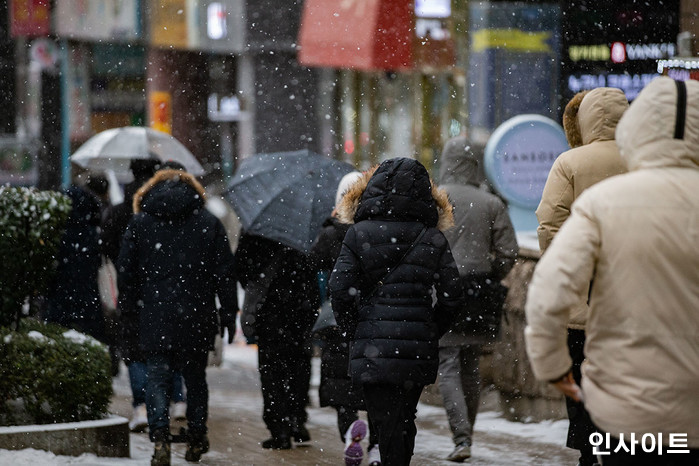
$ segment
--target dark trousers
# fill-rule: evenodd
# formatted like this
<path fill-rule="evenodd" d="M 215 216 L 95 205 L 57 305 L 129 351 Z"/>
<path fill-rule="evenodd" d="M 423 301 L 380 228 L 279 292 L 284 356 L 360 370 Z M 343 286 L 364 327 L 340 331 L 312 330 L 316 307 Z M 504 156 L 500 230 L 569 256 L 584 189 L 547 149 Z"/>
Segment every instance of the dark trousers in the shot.
<path fill-rule="evenodd" d="M 378 430 L 379 447 L 383 466 L 402 466 L 409 465 L 413 454 L 417 430 L 415 422 L 418 401 L 424 386 L 415 384 L 411 386 L 387 384 L 363 384 L 366 405 L 368 414 L 371 420 L 370 428 Z"/>
<path fill-rule="evenodd" d="M 587 466 L 596 463 L 595 455 L 592 452 L 592 446 L 589 441 L 590 435 L 598 431 L 592 422 L 588 412 L 585 408 L 583 403 L 575 401 L 568 397 L 565 397 L 566 406 L 569 420 L 569 425 L 566 446 L 580 451 L 580 465 Z M 585 358 L 584 352 L 585 336 L 584 330 L 568 329 L 568 349 L 573 362 L 572 369 L 573 377 L 576 383 L 580 385 L 582 376 L 581 373 L 581 365 Z"/>
<path fill-rule="evenodd" d="M 169 436 L 169 406 L 171 401 L 173 373 L 178 370 L 182 373 L 187 390 L 187 411 L 188 431 L 191 436 L 201 436 L 207 434 L 208 402 L 208 386 L 206 380 L 206 367 L 208 360 L 208 351 L 203 350 L 186 354 L 164 353 L 149 356 L 146 363 L 147 367 L 146 404 L 148 414 L 149 434 L 151 441 L 166 441 Z"/>
<path fill-rule="evenodd" d="M 294 344 L 283 345 L 277 344 L 268 344 L 261 338 L 258 343 L 258 362 L 261 387 L 263 398 L 263 420 L 273 437 L 290 436 L 294 428 L 303 426 L 307 420 L 306 406 L 308 402 L 308 397 L 311 369 L 311 351 L 306 345 Z"/>

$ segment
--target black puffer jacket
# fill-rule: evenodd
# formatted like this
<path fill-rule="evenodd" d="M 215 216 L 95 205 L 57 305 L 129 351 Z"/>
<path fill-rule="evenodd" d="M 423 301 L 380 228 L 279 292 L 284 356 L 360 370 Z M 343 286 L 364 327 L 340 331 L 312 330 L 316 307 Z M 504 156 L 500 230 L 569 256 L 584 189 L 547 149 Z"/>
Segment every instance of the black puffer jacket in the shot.
<path fill-rule="evenodd" d="M 385 161 L 374 172 L 370 172 L 347 193 L 338 209 L 341 220 L 356 222 L 348 231 L 330 280 L 330 286 L 333 309 L 339 326 L 353 338 L 350 356 L 350 372 L 354 381 L 360 383 L 403 383 L 409 381 L 424 385 L 435 382 L 438 365 L 438 339 L 448 328 L 455 311 L 464 302 L 457 269 L 446 239 L 440 230 L 449 227 L 453 221 L 451 207 L 444 192 L 434 187 L 425 168 L 413 159 L 399 158 Z M 385 275 L 401 258 L 424 228 L 426 233 L 390 276 L 384 280 Z M 369 296 L 380 280 L 384 282 Z"/>
<path fill-rule="evenodd" d="M 133 201 L 134 215 L 124 236 L 118 262 L 119 306 L 126 313 L 133 309 L 139 314 L 140 347 L 148 354 L 176 349 L 184 352 L 211 349 L 218 329 L 215 300 L 217 294 L 222 307 L 220 311 L 235 313 L 238 308 L 234 258 L 223 226 L 219 220 L 204 208 L 204 189 L 191 175 L 177 170 L 161 170 L 138 190 Z"/>

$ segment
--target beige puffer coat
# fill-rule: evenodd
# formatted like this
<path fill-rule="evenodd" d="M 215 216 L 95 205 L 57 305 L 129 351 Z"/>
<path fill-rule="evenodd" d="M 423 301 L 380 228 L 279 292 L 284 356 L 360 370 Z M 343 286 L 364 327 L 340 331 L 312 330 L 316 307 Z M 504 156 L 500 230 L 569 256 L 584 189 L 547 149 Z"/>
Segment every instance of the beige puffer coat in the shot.
<path fill-rule="evenodd" d="M 571 362 L 566 345 L 566 326 L 571 308 L 582 299 L 589 282 L 593 280 L 582 383 L 586 407 L 596 425 L 613 436 L 662 432 L 667 443 L 669 433 L 687 433 L 689 448 L 699 448 L 699 237 L 699 81 L 686 81 L 687 105 L 678 105 L 678 92 L 672 78 L 658 77 L 643 90 L 620 121 L 615 138 L 631 172 L 601 182 L 587 190 L 574 204 L 572 213 L 537 266 L 530 287 L 525 310 L 528 322 L 525 332 L 528 353 L 536 376 L 544 381 L 555 378 L 569 370 Z M 686 108 L 686 120 L 682 122 L 682 108 Z"/>
<path fill-rule="evenodd" d="M 578 125 L 565 125 L 567 141 L 581 140 L 583 144 L 561 154 L 555 161 L 548 176 L 536 214 L 539 224 L 537 231 L 541 251 L 545 251 L 565 220 L 569 217 L 572 204 L 584 190 L 606 178 L 626 172 L 626 166 L 620 155 L 619 150 L 614 140 L 614 132 L 619 120 L 628 107 L 628 102 L 623 92 L 615 88 L 604 87 L 595 89 L 587 93 L 581 101 L 577 116 Z M 569 327 L 576 329 L 584 329 L 588 308 L 586 299 L 578 304 L 572 312 Z M 569 134 L 577 130 L 580 134 Z"/>

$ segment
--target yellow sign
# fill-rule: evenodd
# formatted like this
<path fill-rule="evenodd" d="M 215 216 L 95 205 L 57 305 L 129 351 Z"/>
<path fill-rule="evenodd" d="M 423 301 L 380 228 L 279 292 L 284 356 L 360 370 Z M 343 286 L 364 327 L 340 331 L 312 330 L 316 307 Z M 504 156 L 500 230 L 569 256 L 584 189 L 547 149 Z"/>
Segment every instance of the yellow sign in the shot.
<path fill-rule="evenodd" d="M 150 0 L 151 10 L 150 38 L 151 44 L 155 45 L 179 48 L 187 48 L 188 44 L 187 4 L 187 0 Z"/>
<path fill-rule="evenodd" d="M 482 29 L 473 34 L 471 47 L 473 52 L 481 52 L 488 49 L 499 48 L 528 52 L 534 52 L 553 53 L 551 47 L 546 41 L 551 39 L 552 33 L 549 31 L 529 32 L 516 29 Z"/>
<path fill-rule="evenodd" d="M 149 126 L 154 129 L 170 134 L 172 134 L 172 109 L 171 94 L 168 92 L 160 91 L 150 92 L 149 99 Z"/>

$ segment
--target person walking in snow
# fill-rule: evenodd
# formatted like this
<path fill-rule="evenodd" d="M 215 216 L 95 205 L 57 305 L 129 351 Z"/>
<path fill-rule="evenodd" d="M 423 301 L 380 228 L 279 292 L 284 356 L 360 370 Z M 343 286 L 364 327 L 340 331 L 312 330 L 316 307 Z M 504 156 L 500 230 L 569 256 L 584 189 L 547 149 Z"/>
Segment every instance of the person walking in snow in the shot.
<path fill-rule="evenodd" d="M 193 176 L 181 170 L 166 169 L 158 172 L 138 190 L 133 199 L 134 214 L 125 233 L 117 264 L 120 307 L 125 314 L 134 313 L 138 323 L 140 348 L 145 354 L 148 374 L 146 401 L 148 412 L 149 438 L 156 444 L 151 465 L 170 465 L 169 407 L 172 379 L 175 370 L 181 370 L 188 391 L 187 414 L 187 444 L 186 461 L 197 461 L 210 448 L 207 437 L 208 391 L 205 372 L 209 350 L 213 349 L 215 335 L 220 329 L 221 335 L 227 330 L 230 344 L 235 334 L 238 305 L 234 257 L 223 226 L 219 220 L 204 208 L 205 191 Z M 217 313 L 215 299 L 218 295 L 221 306 Z"/>
<path fill-rule="evenodd" d="M 257 343 L 261 391 L 263 396 L 263 420 L 272 437 L 261 441 L 262 448 L 283 450 L 292 448 L 292 438 L 298 446 L 309 445 L 310 435 L 305 426 L 308 417 L 306 409 L 310 384 L 312 348 L 311 343 L 311 333 L 319 303 L 317 276 L 306 254 L 272 240 L 243 232 L 236 252 L 240 282 L 245 290 L 245 300 L 241 317 L 241 326 L 248 343 Z"/>
<path fill-rule="evenodd" d="M 627 169 L 614 139 L 614 133 L 620 119 L 630 105 L 621 89 L 602 87 L 576 94 L 566 106 L 563 117 L 563 125 L 567 140 L 572 149 L 561 154 L 555 161 L 548 176 L 536 214 L 539 221 L 537 232 L 542 254 L 546 251 L 559 229 L 570 214 L 572 204 L 585 190 L 606 178 L 624 173 Z M 566 446 L 580 451 L 579 466 L 591 466 L 597 462 L 589 440 L 590 435 L 596 431 L 583 404 L 566 396 L 565 400 L 569 421 L 569 426 Z M 589 310 L 586 295 L 574 309 L 569 320 L 567 344 L 573 361 L 572 372 L 577 385 L 581 380 L 581 366 L 585 358 L 585 324 Z"/>
<path fill-rule="evenodd" d="M 341 221 L 352 223 L 345 237 L 329 283 L 332 306 L 339 328 L 351 336 L 349 369 L 353 382 L 362 385 L 368 413 L 378 431 L 382 465 L 408 465 L 413 454 L 416 431 L 415 420 L 417 403 L 425 385 L 435 382 L 438 366 L 438 340 L 447 330 L 456 312 L 463 303 L 463 295 L 456 266 L 446 239 L 441 231 L 453 225 L 452 208 L 445 193 L 434 186 L 424 166 L 414 159 L 398 158 L 384 161 L 376 168 L 366 172 L 341 200 L 338 212 Z"/>
<path fill-rule="evenodd" d="M 368 462 L 370 466 L 381 466 L 381 460 L 378 445 L 378 435 L 369 417 L 369 429 L 364 421 L 358 418 L 358 410 L 366 410 L 361 386 L 353 383 L 348 373 L 350 337 L 336 325 L 330 325 L 315 332 L 321 341 L 321 360 L 319 394 L 320 407 L 331 406 L 337 411 L 337 422 L 341 439 L 345 446 L 346 465 L 360 464 L 364 455 L 362 448 L 357 439 L 361 442 L 369 430 Z M 337 217 L 337 211 L 333 210 L 332 214 L 324 223 L 322 229 L 309 254 L 312 263 L 326 281 L 333 269 L 340 252 L 343 240 L 350 225 L 339 221 Z M 335 206 L 339 205 L 342 198 L 351 186 L 362 176 L 360 172 L 354 171 L 344 176 L 339 183 L 335 199 Z M 325 296 L 324 306 L 329 303 L 329 296 Z"/>
<path fill-rule="evenodd" d="M 445 190 L 454 206 L 455 227 L 445 231 L 463 284 L 466 301 L 464 308 L 449 330 L 439 341 L 439 389 L 443 398 L 455 447 L 446 460 L 461 462 L 470 457 L 474 425 L 480 400 L 480 381 L 479 367 L 482 345 L 494 341 L 497 336 L 490 326 L 476 324 L 482 320 L 472 319 L 466 321 L 469 315 L 476 315 L 475 309 L 484 314 L 482 322 L 500 321 L 503 302 L 487 291 L 497 287 L 503 287 L 500 283 L 514 265 L 518 250 L 515 234 L 506 206 L 498 197 L 479 188 L 478 171 L 478 161 L 471 149 L 471 144 L 466 136 L 462 135 L 451 139 L 445 144 L 441 158 L 440 177 L 440 187 Z"/>
<path fill-rule="evenodd" d="M 528 292 L 525 309 L 527 320 L 525 332 L 527 352 L 537 379 L 553 382 L 563 394 L 584 403 L 601 439 L 597 444 L 604 465 L 695 465 L 699 463 L 699 398 L 696 391 L 699 384 L 699 313 L 699 227 L 699 152 L 699 82 L 677 82 L 667 77 L 658 77 L 645 87 L 622 116 L 615 131 L 616 142 L 630 172 L 601 181 L 585 191 L 572 205 L 572 212 L 537 265 Z M 572 376 L 572 360 L 567 348 L 565 327 L 573 310 L 589 295 L 590 308 L 586 325 L 585 362 L 582 367 L 582 392 Z M 679 437 L 687 452 L 671 455 L 667 449 Z"/>

